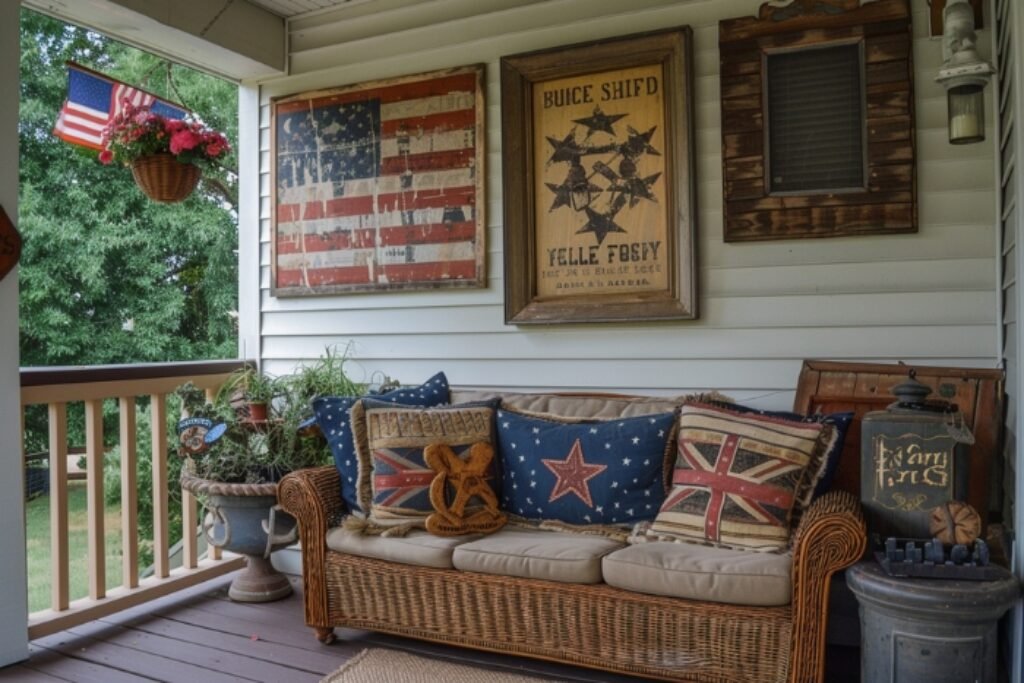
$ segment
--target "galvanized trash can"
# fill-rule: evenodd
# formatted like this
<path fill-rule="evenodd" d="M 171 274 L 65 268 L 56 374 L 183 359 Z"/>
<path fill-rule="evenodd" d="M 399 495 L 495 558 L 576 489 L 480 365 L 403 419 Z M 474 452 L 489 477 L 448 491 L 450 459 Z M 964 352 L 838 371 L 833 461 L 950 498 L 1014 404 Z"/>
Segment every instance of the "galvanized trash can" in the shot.
<path fill-rule="evenodd" d="M 847 570 L 845 579 L 858 600 L 861 620 L 861 682 L 866 683 L 994 683 L 997 679 L 997 621 L 1018 599 L 1018 580 L 1006 569 L 1003 578 L 992 581 L 961 581 L 897 578 L 888 576 L 876 561 L 861 562 Z"/>

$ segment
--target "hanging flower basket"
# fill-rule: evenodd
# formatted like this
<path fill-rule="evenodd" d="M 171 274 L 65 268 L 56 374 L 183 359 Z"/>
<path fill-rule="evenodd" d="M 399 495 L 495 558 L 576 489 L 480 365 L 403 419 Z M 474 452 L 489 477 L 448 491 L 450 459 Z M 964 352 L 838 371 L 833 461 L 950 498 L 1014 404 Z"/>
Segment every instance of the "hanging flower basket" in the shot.
<path fill-rule="evenodd" d="M 97 159 L 103 164 L 120 162 L 130 167 L 136 183 L 149 198 L 160 203 L 180 202 L 193 192 L 204 169 L 213 169 L 220 165 L 220 160 L 231 150 L 225 135 L 207 128 L 201 121 L 170 118 L 155 113 L 148 107 L 135 105 L 124 99 L 121 111 L 108 123 L 103 132 L 103 147 Z"/>
<path fill-rule="evenodd" d="M 144 194 L 154 201 L 162 203 L 174 203 L 184 200 L 193 192 L 198 183 L 201 174 L 199 168 L 193 164 L 180 162 L 172 155 L 167 152 L 137 157 L 130 164 L 134 179 Z"/>

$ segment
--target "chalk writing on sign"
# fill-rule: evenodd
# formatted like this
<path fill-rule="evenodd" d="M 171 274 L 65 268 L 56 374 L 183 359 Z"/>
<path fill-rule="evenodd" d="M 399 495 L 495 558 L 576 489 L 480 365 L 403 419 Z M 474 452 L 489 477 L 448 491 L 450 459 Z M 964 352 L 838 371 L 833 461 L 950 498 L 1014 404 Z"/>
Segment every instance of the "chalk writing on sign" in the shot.
<path fill-rule="evenodd" d="M 952 498 L 954 479 L 952 469 L 955 442 L 948 435 L 925 438 L 915 434 L 906 434 L 898 437 L 879 435 L 875 437 L 873 447 L 873 490 L 871 499 L 888 509 L 909 511 L 918 510 L 928 510 Z"/>

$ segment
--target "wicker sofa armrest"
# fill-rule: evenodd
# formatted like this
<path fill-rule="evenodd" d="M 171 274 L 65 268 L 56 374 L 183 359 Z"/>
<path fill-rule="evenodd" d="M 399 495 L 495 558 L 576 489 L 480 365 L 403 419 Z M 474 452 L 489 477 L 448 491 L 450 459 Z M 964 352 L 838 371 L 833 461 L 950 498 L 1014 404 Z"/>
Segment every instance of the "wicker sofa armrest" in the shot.
<path fill-rule="evenodd" d="M 794 536 L 793 551 L 792 586 L 793 633 L 791 653 L 790 683 L 820 682 L 824 680 L 825 633 L 827 624 L 830 583 L 833 574 L 853 564 L 863 556 L 867 542 L 866 529 L 860 503 L 854 495 L 844 491 L 835 491 L 822 496 L 803 515 Z"/>
<path fill-rule="evenodd" d="M 329 629 L 327 588 L 325 571 L 326 547 L 325 539 L 330 519 L 345 509 L 340 494 L 339 473 L 333 465 L 295 471 L 285 476 L 278 485 L 278 500 L 282 507 L 298 521 L 302 552 L 305 617 L 307 625 L 317 628 L 318 632 Z"/>

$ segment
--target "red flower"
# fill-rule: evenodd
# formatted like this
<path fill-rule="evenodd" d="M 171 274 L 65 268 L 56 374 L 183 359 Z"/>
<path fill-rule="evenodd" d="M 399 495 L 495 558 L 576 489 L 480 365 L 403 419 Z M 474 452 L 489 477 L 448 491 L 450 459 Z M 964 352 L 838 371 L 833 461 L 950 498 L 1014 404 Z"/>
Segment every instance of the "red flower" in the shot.
<path fill-rule="evenodd" d="M 177 155 L 184 151 L 193 149 L 202 142 L 201 136 L 190 130 L 182 130 L 173 134 L 170 141 L 170 153 Z"/>
<path fill-rule="evenodd" d="M 164 122 L 164 130 L 169 134 L 173 134 L 186 128 L 186 124 L 184 121 L 177 119 L 166 119 Z"/>
<path fill-rule="evenodd" d="M 109 165 L 113 160 L 113 152 L 108 149 L 103 149 L 99 154 L 98 158 L 101 163 L 105 165 Z"/>

